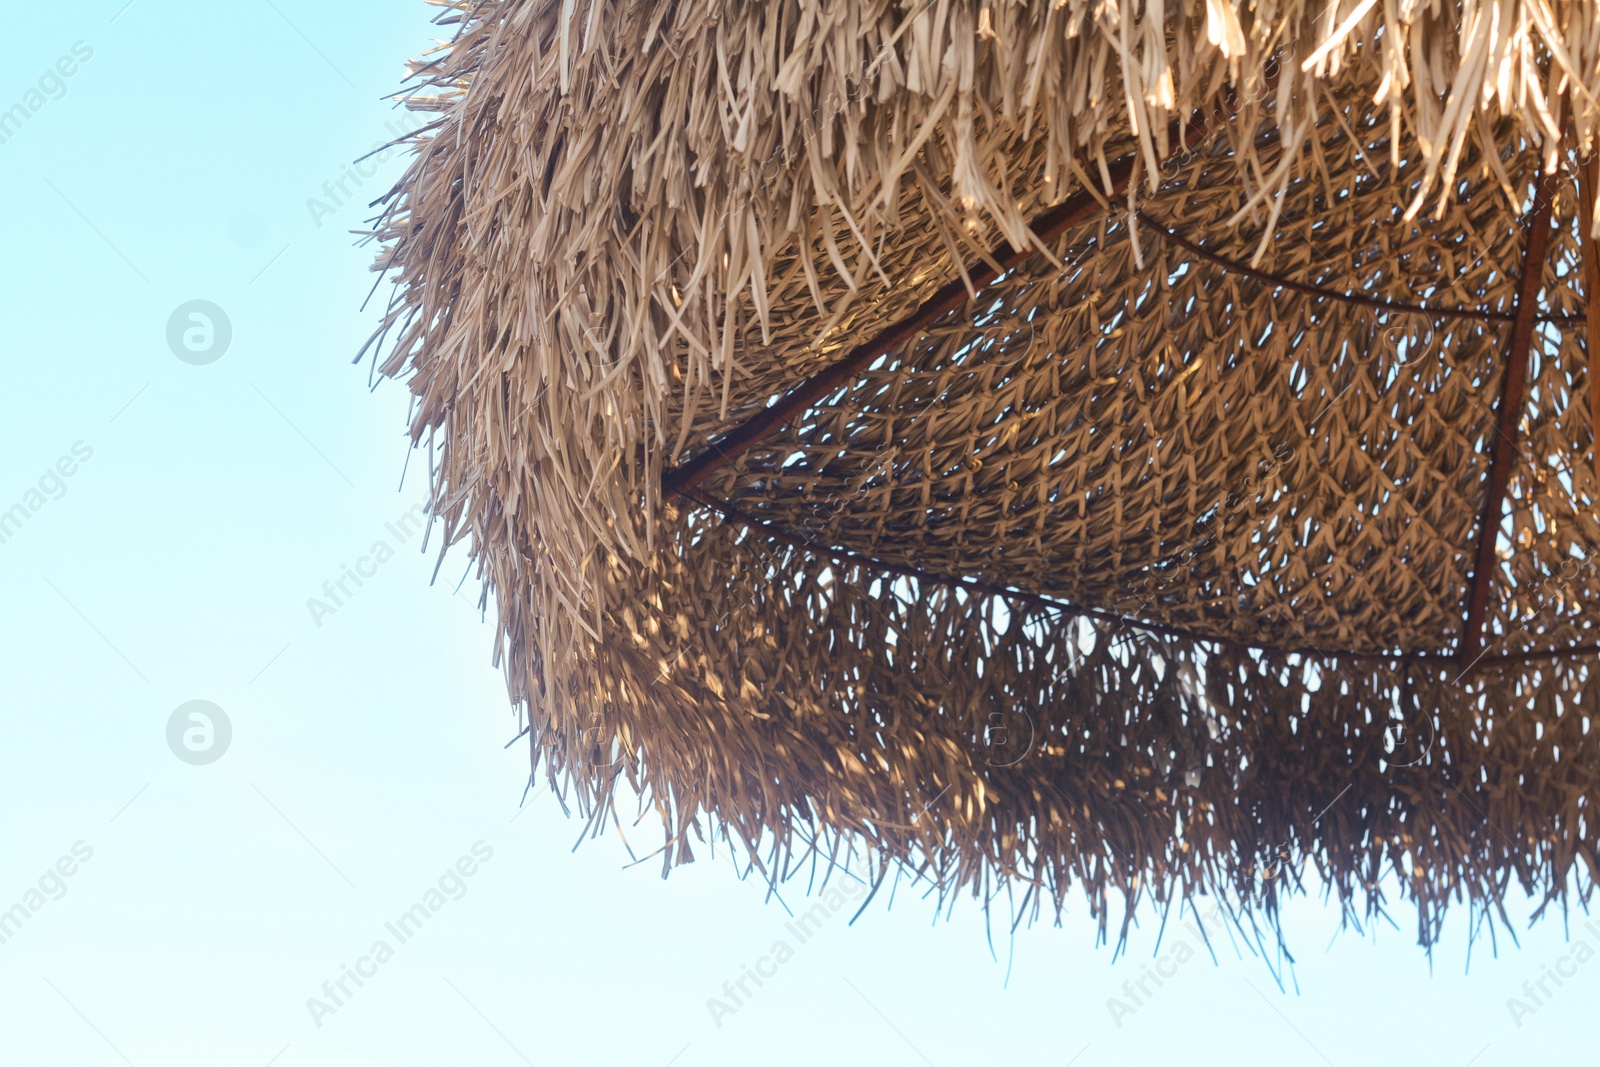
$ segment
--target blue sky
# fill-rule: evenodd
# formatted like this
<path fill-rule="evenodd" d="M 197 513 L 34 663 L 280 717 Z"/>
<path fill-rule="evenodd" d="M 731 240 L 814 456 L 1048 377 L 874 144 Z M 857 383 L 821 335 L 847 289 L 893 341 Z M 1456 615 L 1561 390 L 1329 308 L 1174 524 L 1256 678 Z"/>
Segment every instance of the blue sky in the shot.
<path fill-rule="evenodd" d="M 890 910 L 878 899 L 853 927 L 841 911 L 802 942 L 785 927 L 804 890 L 785 887 L 780 904 L 718 853 L 661 879 L 654 863 L 632 867 L 616 833 L 572 848 L 583 826 L 542 793 L 519 810 L 527 764 L 491 653 L 491 636 L 455 558 L 432 581 L 435 553 L 402 520 L 424 497 L 425 456 L 406 464 L 406 391 L 350 361 L 375 324 L 370 251 L 351 236 L 403 160 L 351 167 L 402 118 L 385 97 L 438 33 L 421 1 L 5 4 L 0 113 L 19 103 L 28 113 L 0 130 L 0 196 L 7 231 L 0 298 L 7 405 L 0 456 L 0 513 L 20 503 L 27 514 L 0 532 L 0 630 L 6 743 L 0 747 L 0 907 L 27 911 L 0 944 L 0 1062 L 10 1065 L 404 1065 L 856 1063 L 946 1066 L 992 1059 L 1049 1065 L 1270 1058 L 1282 1064 L 1516 1064 L 1593 1052 L 1587 1009 L 1600 989 L 1600 964 L 1572 955 L 1599 935 L 1549 920 L 1495 956 L 1480 942 L 1467 975 L 1464 912 L 1429 966 L 1402 903 L 1393 928 L 1335 938 L 1336 908 L 1296 902 L 1286 920 L 1300 989 L 1281 992 L 1262 963 L 1222 947 L 1216 966 L 1171 932 L 1157 959 L 1153 915 L 1115 962 L 1075 898 L 1062 925 L 1021 930 L 991 958 L 981 913 L 969 903 L 933 924 L 932 905 L 903 890 Z M 220 759 L 185 763 L 168 745 L 173 712 L 194 700 L 222 709 L 232 734 Z M 180 359 L 167 340 L 173 312 L 195 300 L 220 308 L 232 338 L 210 362 Z M 1575 974 L 1518 1027 L 1505 1001 L 1557 964 Z M 714 1017 L 706 1001 L 758 963 L 772 974 L 735 1012 Z M 1107 1004 L 1150 963 L 1172 975 L 1116 1020 Z M 367 974 L 326 1011 L 347 967 Z M 427 921 L 390 927 L 421 902 Z M 212 329 L 184 314 L 177 331 Z"/>

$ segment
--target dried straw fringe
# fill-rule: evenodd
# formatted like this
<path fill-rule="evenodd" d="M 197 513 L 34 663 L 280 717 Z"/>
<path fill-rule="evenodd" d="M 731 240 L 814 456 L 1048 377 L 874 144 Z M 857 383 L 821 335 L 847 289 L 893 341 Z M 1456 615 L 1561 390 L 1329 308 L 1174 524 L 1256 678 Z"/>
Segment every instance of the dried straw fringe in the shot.
<path fill-rule="evenodd" d="M 705 430 L 792 380 L 797 371 L 910 303 L 994 242 L 1032 243 L 1025 221 L 1037 208 L 1094 182 L 1132 139 L 1153 192 L 1174 117 L 1247 102 L 1237 129 L 1253 130 L 1254 108 L 1301 146 L 1322 98 L 1314 83 L 1377 81 L 1376 102 L 1417 138 L 1428 172 L 1407 209 L 1414 216 L 1431 195 L 1443 213 L 1468 135 L 1480 121 L 1513 118 L 1553 165 L 1568 97 L 1580 149 L 1589 150 L 1600 114 L 1600 9 L 1589 3 L 1282 3 L 1271 17 L 1223 3 L 888 4 L 571 4 L 461 1 L 457 40 L 420 75 L 441 93 L 412 95 L 409 106 L 445 111 L 385 216 L 383 265 L 400 270 L 404 296 L 384 325 L 399 331 L 383 372 L 418 371 L 418 434 L 461 420 L 444 439 L 440 513 L 493 538 L 504 523 L 525 532 L 542 604 L 565 604 L 573 625 L 594 630 L 598 549 L 614 548 L 641 560 L 652 555 L 660 469 L 676 455 L 703 447 Z M 910 278 L 886 273 L 875 252 L 899 224 L 909 182 L 950 252 Z M 749 350 L 793 331 L 794 304 L 774 317 L 770 279 L 798 254 L 810 295 L 801 350 L 776 361 Z M 1235 218 L 1279 197 L 1299 156 L 1288 153 Z M 1009 175 L 1007 160 L 1020 142 L 1039 144 L 1040 174 Z M 1254 138 L 1231 135 L 1247 171 L 1255 162 Z M 515 368 L 515 393 L 501 396 L 493 379 Z M 503 484 L 476 484 L 491 470 L 508 472 Z"/>
<path fill-rule="evenodd" d="M 695 683 L 642 707 L 644 679 L 612 647 L 645 638 L 664 678 L 677 678 L 706 619 L 730 618 L 730 634 L 761 628 L 762 572 L 744 589 L 731 574 L 682 574 L 679 559 L 721 535 L 687 522 L 659 498 L 662 467 L 904 311 L 999 240 L 1034 245 L 1026 219 L 1082 188 L 1107 189 L 1111 162 L 1137 152 L 1148 196 L 1173 153 L 1172 120 L 1212 111 L 1239 112 L 1222 133 L 1252 192 L 1233 217 L 1261 229 L 1249 260 L 1263 261 L 1288 187 L 1316 169 L 1313 135 L 1344 86 L 1367 85 L 1392 124 L 1391 145 L 1414 140 L 1425 172 L 1404 212 L 1445 214 L 1474 139 L 1533 143 L 1553 167 L 1563 132 L 1589 152 L 1600 117 L 1600 14 L 1592 3 L 1290 2 L 1250 9 L 1216 0 L 1200 2 L 666 4 L 460 1 L 446 5 L 460 26 L 407 105 L 441 114 L 383 216 L 381 267 L 399 270 L 402 289 L 383 326 L 393 345 L 381 371 L 410 377 L 419 402 L 412 436 L 440 442 L 434 504 L 453 541 L 467 537 L 496 600 L 513 697 L 526 703 L 550 773 L 571 773 L 582 807 L 598 813 L 610 802 L 612 754 L 653 794 L 675 842 L 709 810 L 753 836 L 787 818 L 866 833 L 897 857 L 918 846 L 918 832 L 866 823 L 867 813 L 899 810 L 908 790 L 797 781 L 766 803 L 739 763 L 778 752 L 801 768 L 830 762 L 783 748 L 820 743 L 814 730 L 785 738 L 749 733 L 754 697 L 709 692 L 725 675 L 705 664 Z M 1083 826 L 1051 841 L 923 840 L 946 886 L 986 884 L 987 874 L 1082 854 Z M 924 820 L 982 835 L 984 798 L 951 766 L 966 816 Z M 705 747 L 678 734 L 722 730 L 727 767 L 707 767 Z M 822 698 L 785 711 L 812 727 L 840 711 Z M 970 620 L 933 631 L 967 642 L 988 631 Z M 1507 196 L 1516 197 L 1497 153 L 1481 157 Z M 1259 152 L 1263 124 L 1288 151 Z M 1139 873 L 1078 872 L 1093 885 Z M 772 678 L 751 680 L 752 693 L 783 691 Z M 842 806 L 811 808 L 825 794 Z"/>

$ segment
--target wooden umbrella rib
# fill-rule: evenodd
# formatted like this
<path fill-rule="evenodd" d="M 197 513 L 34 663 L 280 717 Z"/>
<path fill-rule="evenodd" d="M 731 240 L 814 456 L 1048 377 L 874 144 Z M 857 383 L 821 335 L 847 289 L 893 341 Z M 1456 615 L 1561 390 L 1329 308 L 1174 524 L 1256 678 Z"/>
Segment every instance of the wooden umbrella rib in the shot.
<path fill-rule="evenodd" d="M 1585 338 L 1586 370 L 1590 386 L 1591 450 L 1596 480 L 1600 484 L 1600 359 L 1596 359 L 1600 351 L 1600 250 L 1593 235 L 1593 208 L 1596 197 L 1600 195 L 1600 155 L 1593 152 L 1578 165 L 1579 185 L 1579 216 L 1581 228 L 1579 239 L 1582 255 L 1587 332 Z"/>
<path fill-rule="evenodd" d="M 1094 608 L 972 577 L 942 574 L 853 552 L 847 549 L 804 538 L 747 512 L 730 502 L 714 498 L 698 489 L 684 489 L 681 495 L 721 515 L 725 521 L 736 523 L 784 544 L 843 563 L 860 566 L 921 581 L 1005 598 L 1165 636 L 1289 654 L 1323 655 L 1316 649 L 1282 649 L 1244 644 L 1230 639 L 1202 634 L 1179 627 L 1143 620 L 1102 609 Z M 1371 658 L 1385 659 L 1398 658 L 1383 654 Z M 1365 658 L 1371 654 L 1358 654 L 1354 658 Z"/>
<path fill-rule="evenodd" d="M 1437 306 L 1384 300 L 1360 294 L 1328 289 L 1301 282 L 1224 257 L 1192 241 L 1141 210 L 1137 214 L 1138 218 L 1172 243 L 1227 272 L 1249 277 L 1269 285 L 1315 297 L 1337 301 L 1397 314 L 1414 314 L 1432 318 L 1461 318 L 1485 321 L 1515 321 L 1516 312 L 1500 312 L 1474 308 Z M 1570 325 L 1582 320 L 1582 316 L 1563 314 L 1536 317 L 1536 321 Z"/>
<path fill-rule="evenodd" d="M 733 461 L 824 396 L 854 378 L 871 363 L 916 336 L 942 316 L 965 305 L 972 296 L 1037 252 L 1036 246 L 1014 249 L 1008 243 L 1000 245 L 981 261 L 967 266 L 963 277 L 954 278 L 922 302 L 910 315 L 893 323 L 843 357 L 788 390 L 781 397 L 717 439 L 689 461 L 662 474 L 662 485 L 669 491 L 683 492 Z M 1085 189 L 1036 217 L 1028 224 L 1040 248 L 1104 208 L 1108 198 L 1113 202 L 1125 196 L 1138 157 L 1129 155 L 1107 168 L 1111 183 L 1109 198 Z M 1200 114 L 1186 124 L 1173 122 L 1170 133 L 1173 143 L 1190 146 L 1210 132 L 1215 120 L 1228 114 L 1221 110 Z"/>
<path fill-rule="evenodd" d="M 1511 469 L 1515 463 L 1539 296 L 1541 290 L 1557 180 L 1554 174 L 1542 174 L 1538 182 L 1526 229 L 1524 262 L 1519 282 L 1500 399 L 1496 412 L 1496 424 L 1466 617 L 1458 652 L 1461 661 L 1467 669 L 1476 664 L 1483 650 L 1482 630 L 1493 580 L 1496 544 L 1502 522 Z"/>
<path fill-rule="evenodd" d="M 682 490 L 680 495 L 721 516 L 725 521 L 743 526 L 774 541 L 848 565 L 855 565 L 936 585 L 967 590 L 1160 635 L 1200 643 L 1208 643 L 1249 651 L 1361 662 L 1454 662 L 1456 657 L 1447 653 L 1364 652 L 1348 650 L 1327 650 L 1315 647 L 1286 647 L 1240 641 L 1079 604 L 969 576 L 943 574 L 850 551 L 841 547 L 812 540 L 749 513 L 732 502 L 713 497 L 700 488 Z M 1484 658 L 1483 663 L 1512 662 L 1595 654 L 1600 651 L 1600 645 L 1592 644 L 1559 649 L 1537 650 Z"/>

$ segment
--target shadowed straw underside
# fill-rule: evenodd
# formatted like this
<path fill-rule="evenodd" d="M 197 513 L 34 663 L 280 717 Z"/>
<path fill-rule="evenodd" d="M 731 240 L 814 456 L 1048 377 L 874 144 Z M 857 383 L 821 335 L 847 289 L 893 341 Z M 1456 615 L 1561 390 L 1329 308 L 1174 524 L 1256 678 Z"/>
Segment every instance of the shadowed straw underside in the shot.
<path fill-rule="evenodd" d="M 434 514 L 476 560 L 536 769 L 600 832 L 628 788 L 660 817 L 663 869 L 692 858 L 691 841 L 730 840 L 772 879 L 853 853 L 874 878 L 909 870 L 938 889 L 1058 914 L 1077 883 L 1105 932 L 1137 903 L 1216 893 L 1269 922 L 1310 865 L 1354 921 L 1381 911 L 1386 877 L 1417 906 L 1419 940 L 1431 945 L 1452 899 L 1494 916 L 1511 882 L 1546 902 L 1588 897 L 1596 872 L 1597 488 L 1588 304 L 1593 180 L 1583 177 L 1600 117 L 1600 11 L 1581 3 L 1278 3 L 1270 16 L 1231 1 L 673 4 L 464 0 L 443 5 L 456 36 L 416 71 L 407 106 L 437 113 L 379 219 L 380 266 L 399 278 L 381 333 L 381 372 L 410 381 L 414 439 L 430 446 Z"/>

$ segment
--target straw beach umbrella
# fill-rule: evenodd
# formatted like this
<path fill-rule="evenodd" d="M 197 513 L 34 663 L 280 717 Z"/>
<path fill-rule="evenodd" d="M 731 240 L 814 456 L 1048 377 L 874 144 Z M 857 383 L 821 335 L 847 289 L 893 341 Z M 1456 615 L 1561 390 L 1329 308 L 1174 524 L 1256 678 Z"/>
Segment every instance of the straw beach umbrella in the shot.
<path fill-rule="evenodd" d="M 659 817 L 664 868 L 712 839 L 735 841 L 774 879 L 864 842 L 875 879 L 908 867 L 948 896 L 1011 891 L 1021 910 L 1056 914 L 1081 889 L 1105 932 L 1111 906 L 1216 893 L 1268 917 L 1311 866 L 1355 919 L 1383 908 L 1383 880 L 1397 878 L 1431 944 L 1450 900 L 1494 914 L 1512 882 L 1548 901 L 1593 887 L 1600 766 L 1595 423 L 1600 387 L 1587 356 L 1600 327 L 1593 213 L 1600 106 L 1600 7 L 1557 0 L 1038 0 L 757 0 L 747 3 L 460 0 L 445 5 L 456 36 L 417 68 L 408 106 L 436 113 L 379 221 L 380 261 L 399 281 L 381 332 L 380 368 L 414 392 L 413 441 L 430 449 L 434 514 L 477 561 L 537 771 L 601 832 L 630 789 Z"/>

